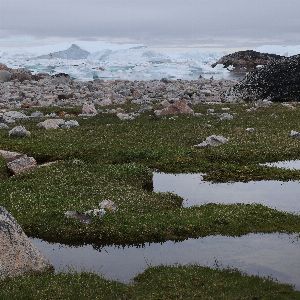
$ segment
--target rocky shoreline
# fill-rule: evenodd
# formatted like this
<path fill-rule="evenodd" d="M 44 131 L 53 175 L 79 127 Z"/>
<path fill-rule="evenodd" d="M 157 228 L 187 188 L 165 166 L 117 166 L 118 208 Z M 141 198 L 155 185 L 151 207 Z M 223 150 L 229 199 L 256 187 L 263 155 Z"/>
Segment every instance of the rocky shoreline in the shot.
<path fill-rule="evenodd" d="M 11 80 L 4 82 L 0 82 L 0 108 L 28 108 L 32 107 L 69 106 L 80 106 L 87 102 L 102 106 L 118 105 L 128 103 L 144 105 L 162 102 L 166 100 L 172 103 L 178 100 L 186 100 L 192 104 L 196 104 L 204 102 L 221 102 L 221 95 L 231 87 L 235 85 L 236 81 L 226 80 L 201 79 L 192 81 L 184 80 L 172 80 L 132 81 L 118 80 L 110 81 L 98 80 L 83 82 L 73 80 L 68 76 L 63 74 L 54 76 L 42 74 L 38 80 L 33 79 L 21 81 L 17 80 Z"/>
<path fill-rule="evenodd" d="M 231 102 L 268 100 L 281 102 L 286 101 L 299 101 L 299 56 L 285 57 L 250 51 L 242 51 L 224 57 L 215 64 L 223 64 L 225 68 L 231 65 L 240 70 L 241 68 L 250 72 L 240 81 L 222 79 L 220 80 L 200 78 L 196 80 L 171 80 L 164 78 L 160 80 L 139 81 L 119 80 L 108 80 L 78 81 L 63 73 L 54 75 L 44 74 L 33 74 L 29 71 L 24 69 L 12 69 L 0 63 L 0 108 L 23 108 L 56 106 L 61 107 L 70 106 L 74 107 L 89 103 L 102 107 L 114 105 L 135 104 L 144 106 L 161 103 L 165 105 L 174 103 L 178 101 L 184 101 L 189 104 Z"/>

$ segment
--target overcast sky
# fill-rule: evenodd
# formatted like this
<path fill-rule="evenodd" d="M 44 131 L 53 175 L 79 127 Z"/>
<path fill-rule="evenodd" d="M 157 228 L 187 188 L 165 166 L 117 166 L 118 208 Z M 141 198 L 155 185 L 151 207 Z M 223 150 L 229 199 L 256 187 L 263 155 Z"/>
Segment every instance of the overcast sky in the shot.
<path fill-rule="evenodd" d="M 300 0 L 51 0 L 47 1 L 39 0 L 0 0 L 0 38 L 7 38 L 17 35 L 31 35 L 39 38 L 60 37 L 80 38 L 89 39 L 93 38 L 130 39 L 142 42 L 158 42 L 195 41 L 224 41 L 228 43 L 241 41 L 251 41 L 255 43 L 284 43 L 293 44 L 300 43 Z"/>

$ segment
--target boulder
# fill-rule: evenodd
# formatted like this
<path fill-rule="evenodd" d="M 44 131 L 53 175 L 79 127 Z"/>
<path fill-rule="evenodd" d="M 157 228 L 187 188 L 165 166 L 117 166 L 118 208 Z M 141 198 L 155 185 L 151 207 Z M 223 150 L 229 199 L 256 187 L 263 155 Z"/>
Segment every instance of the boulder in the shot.
<path fill-rule="evenodd" d="M 92 217 L 90 215 L 78 212 L 79 211 L 69 211 L 65 212 L 65 217 L 70 219 L 74 219 L 84 224 L 91 224 L 92 222 Z"/>
<path fill-rule="evenodd" d="M 15 127 L 9 131 L 9 136 L 12 137 L 30 137 L 31 135 L 32 134 L 28 131 L 26 129 L 24 126 L 17 126 Z"/>
<path fill-rule="evenodd" d="M 207 136 L 206 140 L 201 143 L 197 145 L 195 145 L 195 147 L 200 148 L 211 147 L 215 147 L 228 143 L 229 140 L 226 138 L 222 136 L 213 135 L 208 137 Z"/>
<path fill-rule="evenodd" d="M 14 160 L 18 159 L 23 156 L 25 155 L 17 152 L 13 152 L 4 150 L 0 150 L 0 156 L 3 157 L 6 162 L 10 162 Z"/>
<path fill-rule="evenodd" d="M 0 123 L 0 131 L 1 129 L 4 130 L 8 130 L 9 128 L 9 126 L 8 125 L 4 123 Z"/>
<path fill-rule="evenodd" d="M 267 99 L 267 100 L 277 102 L 283 102 L 300 101 L 300 55 L 290 57 L 270 62 L 269 64 L 246 75 L 246 76 L 243 80 L 232 87 L 223 94 L 222 99 L 223 101 L 232 102 L 238 102 L 242 100 L 249 101 L 255 101 Z"/>
<path fill-rule="evenodd" d="M 37 124 L 37 127 L 43 129 L 47 130 L 52 129 L 57 129 L 61 127 L 61 126 L 65 124 L 65 121 L 62 119 L 48 119 L 44 121 Z"/>
<path fill-rule="evenodd" d="M 107 98 L 108 99 L 105 99 L 99 102 L 99 106 L 103 107 L 112 105 L 113 103 L 111 99 Z"/>
<path fill-rule="evenodd" d="M 87 103 L 83 105 L 82 110 L 82 115 L 92 116 L 97 115 L 98 112 L 97 111 L 94 104 L 87 104 Z"/>
<path fill-rule="evenodd" d="M 175 103 L 169 105 L 163 109 L 161 110 L 156 110 L 155 113 L 158 116 L 178 115 L 182 114 L 193 115 L 194 113 L 193 109 L 189 106 L 186 100 L 181 100 L 174 102 Z"/>
<path fill-rule="evenodd" d="M 14 175 L 16 175 L 27 172 L 37 167 L 37 163 L 35 159 L 33 157 L 29 157 L 26 155 L 24 155 L 11 161 L 7 163 L 8 170 Z"/>
<path fill-rule="evenodd" d="M 117 113 L 116 117 L 117 116 L 120 120 L 126 121 L 129 120 L 133 120 L 137 117 L 133 114 L 121 113 Z"/>
<path fill-rule="evenodd" d="M 113 201 L 109 200 L 103 200 L 103 201 L 99 203 L 99 208 L 102 209 L 109 211 L 109 212 L 113 212 L 117 211 L 117 206 Z"/>
<path fill-rule="evenodd" d="M 233 120 L 234 116 L 228 113 L 223 113 L 219 115 L 220 120 L 222 121 L 229 120 Z"/>
<path fill-rule="evenodd" d="M 22 275 L 27 273 L 38 272 L 42 272 L 50 270 L 52 267 L 45 257 L 44 258 L 38 249 L 34 246 L 13 217 L 8 212 L 4 207 L 0 207 L 0 279 L 3 279 L 7 277 L 13 277 Z"/>
<path fill-rule="evenodd" d="M 246 132 L 250 133 L 254 133 L 255 132 L 255 128 L 246 128 Z"/>
<path fill-rule="evenodd" d="M 44 114 L 43 113 L 39 111 L 34 111 L 36 112 L 31 113 L 30 117 L 33 118 L 40 118 L 44 117 Z"/>
<path fill-rule="evenodd" d="M 290 137 L 294 138 L 295 139 L 300 139 L 300 132 L 299 132 L 292 130 L 290 133 Z"/>
<path fill-rule="evenodd" d="M 6 82 L 11 80 L 12 78 L 12 73 L 6 70 L 0 70 L 0 82 Z"/>
<path fill-rule="evenodd" d="M 102 218 L 106 213 L 105 209 L 94 209 L 90 210 L 83 213 L 87 216 L 94 217 Z"/>
<path fill-rule="evenodd" d="M 71 120 L 67 121 L 59 127 L 69 129 L 71 128 L 78 127 L 80 126 L 78 122 L 79 121 L 74 120 Z"/>
<path fill-rule="evenodd" d="M 30 118 L 26 115 L 20 112 L 16 111 L 8 111 L 3 114 L 3 118 L 6 119 L 11 119 L 18 120 L 26 119 Z"/>

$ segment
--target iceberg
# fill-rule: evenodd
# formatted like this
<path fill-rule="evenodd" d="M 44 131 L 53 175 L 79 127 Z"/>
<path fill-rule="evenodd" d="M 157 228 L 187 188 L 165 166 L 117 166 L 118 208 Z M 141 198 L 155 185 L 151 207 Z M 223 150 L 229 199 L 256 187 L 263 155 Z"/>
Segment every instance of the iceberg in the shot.
<path fill-rule="evenodd" d="M 72 44 L 71 47 L 66 50 L 62 51 L 55 52 L 45 55 L 38 56 L 37 59 L 65 59 L 72 60 L 87 59 L 90 54 L 88 51 L 81 49 L 78 45 L 74 44 Z"/>

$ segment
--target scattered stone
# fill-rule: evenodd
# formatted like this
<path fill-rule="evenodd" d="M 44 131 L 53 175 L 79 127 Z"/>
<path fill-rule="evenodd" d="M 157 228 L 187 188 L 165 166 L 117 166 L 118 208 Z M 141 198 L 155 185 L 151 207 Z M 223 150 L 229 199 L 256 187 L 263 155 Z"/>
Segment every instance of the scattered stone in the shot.
<path fill-rule="evenodd" d="M 255 128 L 246 128 L 246 132 L 253 133 L 255 132 Z"/>
<path fill-rule="evenodd" d="M 213 135 L 208 137 L 207 136 L 206 140 L 201 143 L 197 145 L 194 146 L 198 148 L 211 147 L 215 147 L 228 143 L 229 140 L 222 136 Z"/>
<path fill-rule="evenodd" d="M 165 100 L 163 101 L 159 104 L 165 108 L 169 106 L 170 104 L 171 103 L 167 100 Z"/>
<path fill-rule="evenodd" d="M 99 102 L 98 105 L 102 107 L 109 106 L 113 104 L 112 100 L 108 98 L 106 99 L 105 99 Z"/>
<path fill-rule="evenodd" d="M 229 120 L 233 120 L 234 116 L 228 113 L 221 113 L 219 117 L 221 121 Z"/>
<path fill-rule="evenodd" d="M 215 109 L 207 109 L 207 114 L 213 114 L 215 111 Z"/>
<path fill-rule="evenodd" d="M 54 113 L 51 113 L 45 116 L 45 117 L 52 118 L 57 118 L 58 117 L 56 113 L 52 112 Z"/>
<path fill-rule="evenodd" d="M 296 109 L 296 107 L 288 103 L 282 103 L 282 107 L 283 105 L 284 107 L 289 109 L 294 110 Z"/>
<path fill-rule="evenodd" d="M 79 121 L 74 120 L 71 120 L 67 121 L 59 127 L 69 129 L 71 128 L 78 127 L 80 126 L 78 122 Z"/>
<path fill-rule="evenodd" d="M 87 116 L 93 116 L 97 115 L 97 111 L 94 104 L 87 104 L 87 103 L 83 105 L 82 110 L 82 115 Z"/>
<path fill-rule="evenodd" d="M 61 126 L 65 124 L 65 121 L 62 119 L 48 119 L 44 121 L 37 124 L 37 127 L 43 129 L 47 130 L 52 129 L 57 129 Z"/>
<path fill-rule="evenodd" d="M 13 152 L 4 150 L 0 150 L 0 156 L 2 156 L 5 160 L 6 162 L 10 162 L 24 156 L 25 155 L 17 152 Z"/>
<path fill-rule="evenodd" d="M 252 113 L 250 112 L 254 112 L 258 109 L 256 107 L 252 107 L 248 109 L 246 109 L 246 112 Z"/>
<path fill-rule="evenodd" d="M 65 212 L 65 217 L 77 220 L 81 222 L 82 223 L 87 224 L 91 224 L 92 222 L 92 217 L 84 214 L 77 211 L 69 211 Z"/>
<path fill-rule="evenodd" d="M 300 139 L 300 132 L 299 132 L 292 130 L 290 133 L 290 137 L 297 139 Z"/>
<path fill-rule="evenodd" d="M 83 213 L 88 216 L 102 218 L 106 213 L 105 209 L 94 209 L 90 210 Z"/>
<path fill-rule="evenodd" d="M 231 109 L 228 107 L 224 107 L 220 109 L 223 111 L 229 111 Z"/>
<path fill-rule="evenodd" d="M 8 170 L 14 175 L 18 175 L 22 173 L 27 172 L 37 167 L 37 163 L 35 159 L 33 157 L 29 157 L 26 155 L 24 155 L 19 158 L 15 159 L 12 161 L 7 163 Z"/>
<path fill-rule="evenodd" d="M 4 207 L 0 207 L 0 279 L 3 279 L 7 277 L 13 277 L 23 275 L 27 273 L 38 272 L 43 272 L 52 269 L 52 267 L 48 261 L 42 255 L 32 243 L 12 216 Z"/>
<path fill-rule="evenodd" d="M 133 114 L 121 113 L 117 113 L 117 117 L 121 120 L 125 121 L 129 120 L 133 120 L 137 117 Z"/>
<path fill-rule="evenodd" d="M 255 103 L 255 107 L 260 108 L 267 108 L 271 106 L 272 106 L 273 102 L 268 100 L 269 99 L 265 99 L 263 100 L 259 100 Z"/>
<path fill-rule="evenodd" d="M 96 80 L 89 82 L 79 81 L 75 81 L 65 74 L 59 74 L 52 76 L 45 74 L 41 74 L 33 75 L 22 70 L 10 81 L 6 82 L 0 82 L 0 92 L 1 106 L 9 108 L 19 108 L 22 104 L 24 108 L 41 106 L 46 107 L 73 107 L 89 103 L 105 106 L 113 104 L 118 105 L 126 103 L 132 103 L 145 106 L 164 102 L 166 106 L 179 100 L 183 99 L 192 104 L 207 103 L 215 103 L 221 101 L 221 97 L 228 89 L 236 84 L 236 81 L 230 80 L 211 80 L 202 78 L 198 80 L 169 80 L 165 83 L 159 80 L 141 81 L 111 80 Z M 83 113 L 83 116 L 93 116 L 98 112 L 94 110 L 88 114 Z M 54 118 L 57 116 L 47 116 L 47 118 Z M 12 69 L 7 68 L 9 72 L 13 73 Z M 28 79 L 22 80 L 27 77 Z"/>
<path fill-rule="evenodd" d="M 9 126 L 8 125 L 4 123 L 0 123 L 0 130 L 8 130 L 9 128 Z"/>
<path fill-rule="evenodd" d="M 194 114 L 194 113 L 193 109 L 189 106 L 186 100 L 179 100 L 172 104 L 161 110 L 157 110 L 154 112 L 156 116 L 162 116 L 173 115 L 186 114 L 190 115 Z"/>
<path fill-rule="evenodd" d="M 40 118 L 44 117 L 44 114 L 42 112 L 38 111 L 34 112 L 31 114 L 32 119 L 33 118 Z"/>
<path fill-rule="evenodd" d="M 26 137 L 30 137 L 31 135 L 32 134 L 28 131 L 26 129 L 24 126 L 17 126 L 15 127 L 9 131 L 9 136 L 12 137 L 22 137 L 20 138 Z"/>
<path fill-rule="evenodd" d="M 6 119 L 12 119 L 17 120 L 28 119 L 29 117 L 22 113 L 17 111 L 8 111 L 10 112 L 6 112 L 3 114 L 3 118 Z"/>
<path fill-rule="evenodd" d="M 103 200 L 103 201 L 99 203 L 99 208 L 102 209 L 109 211 L 109 212 L 113 212 L 117 211 L 117 206 L 113 201 L 109 200 Z"/>
<path fill-rule="evenodd" d="M 197 117 L 202 117 L 204 115 L 201 113 L 194 113 L 194 116 Z"/>

